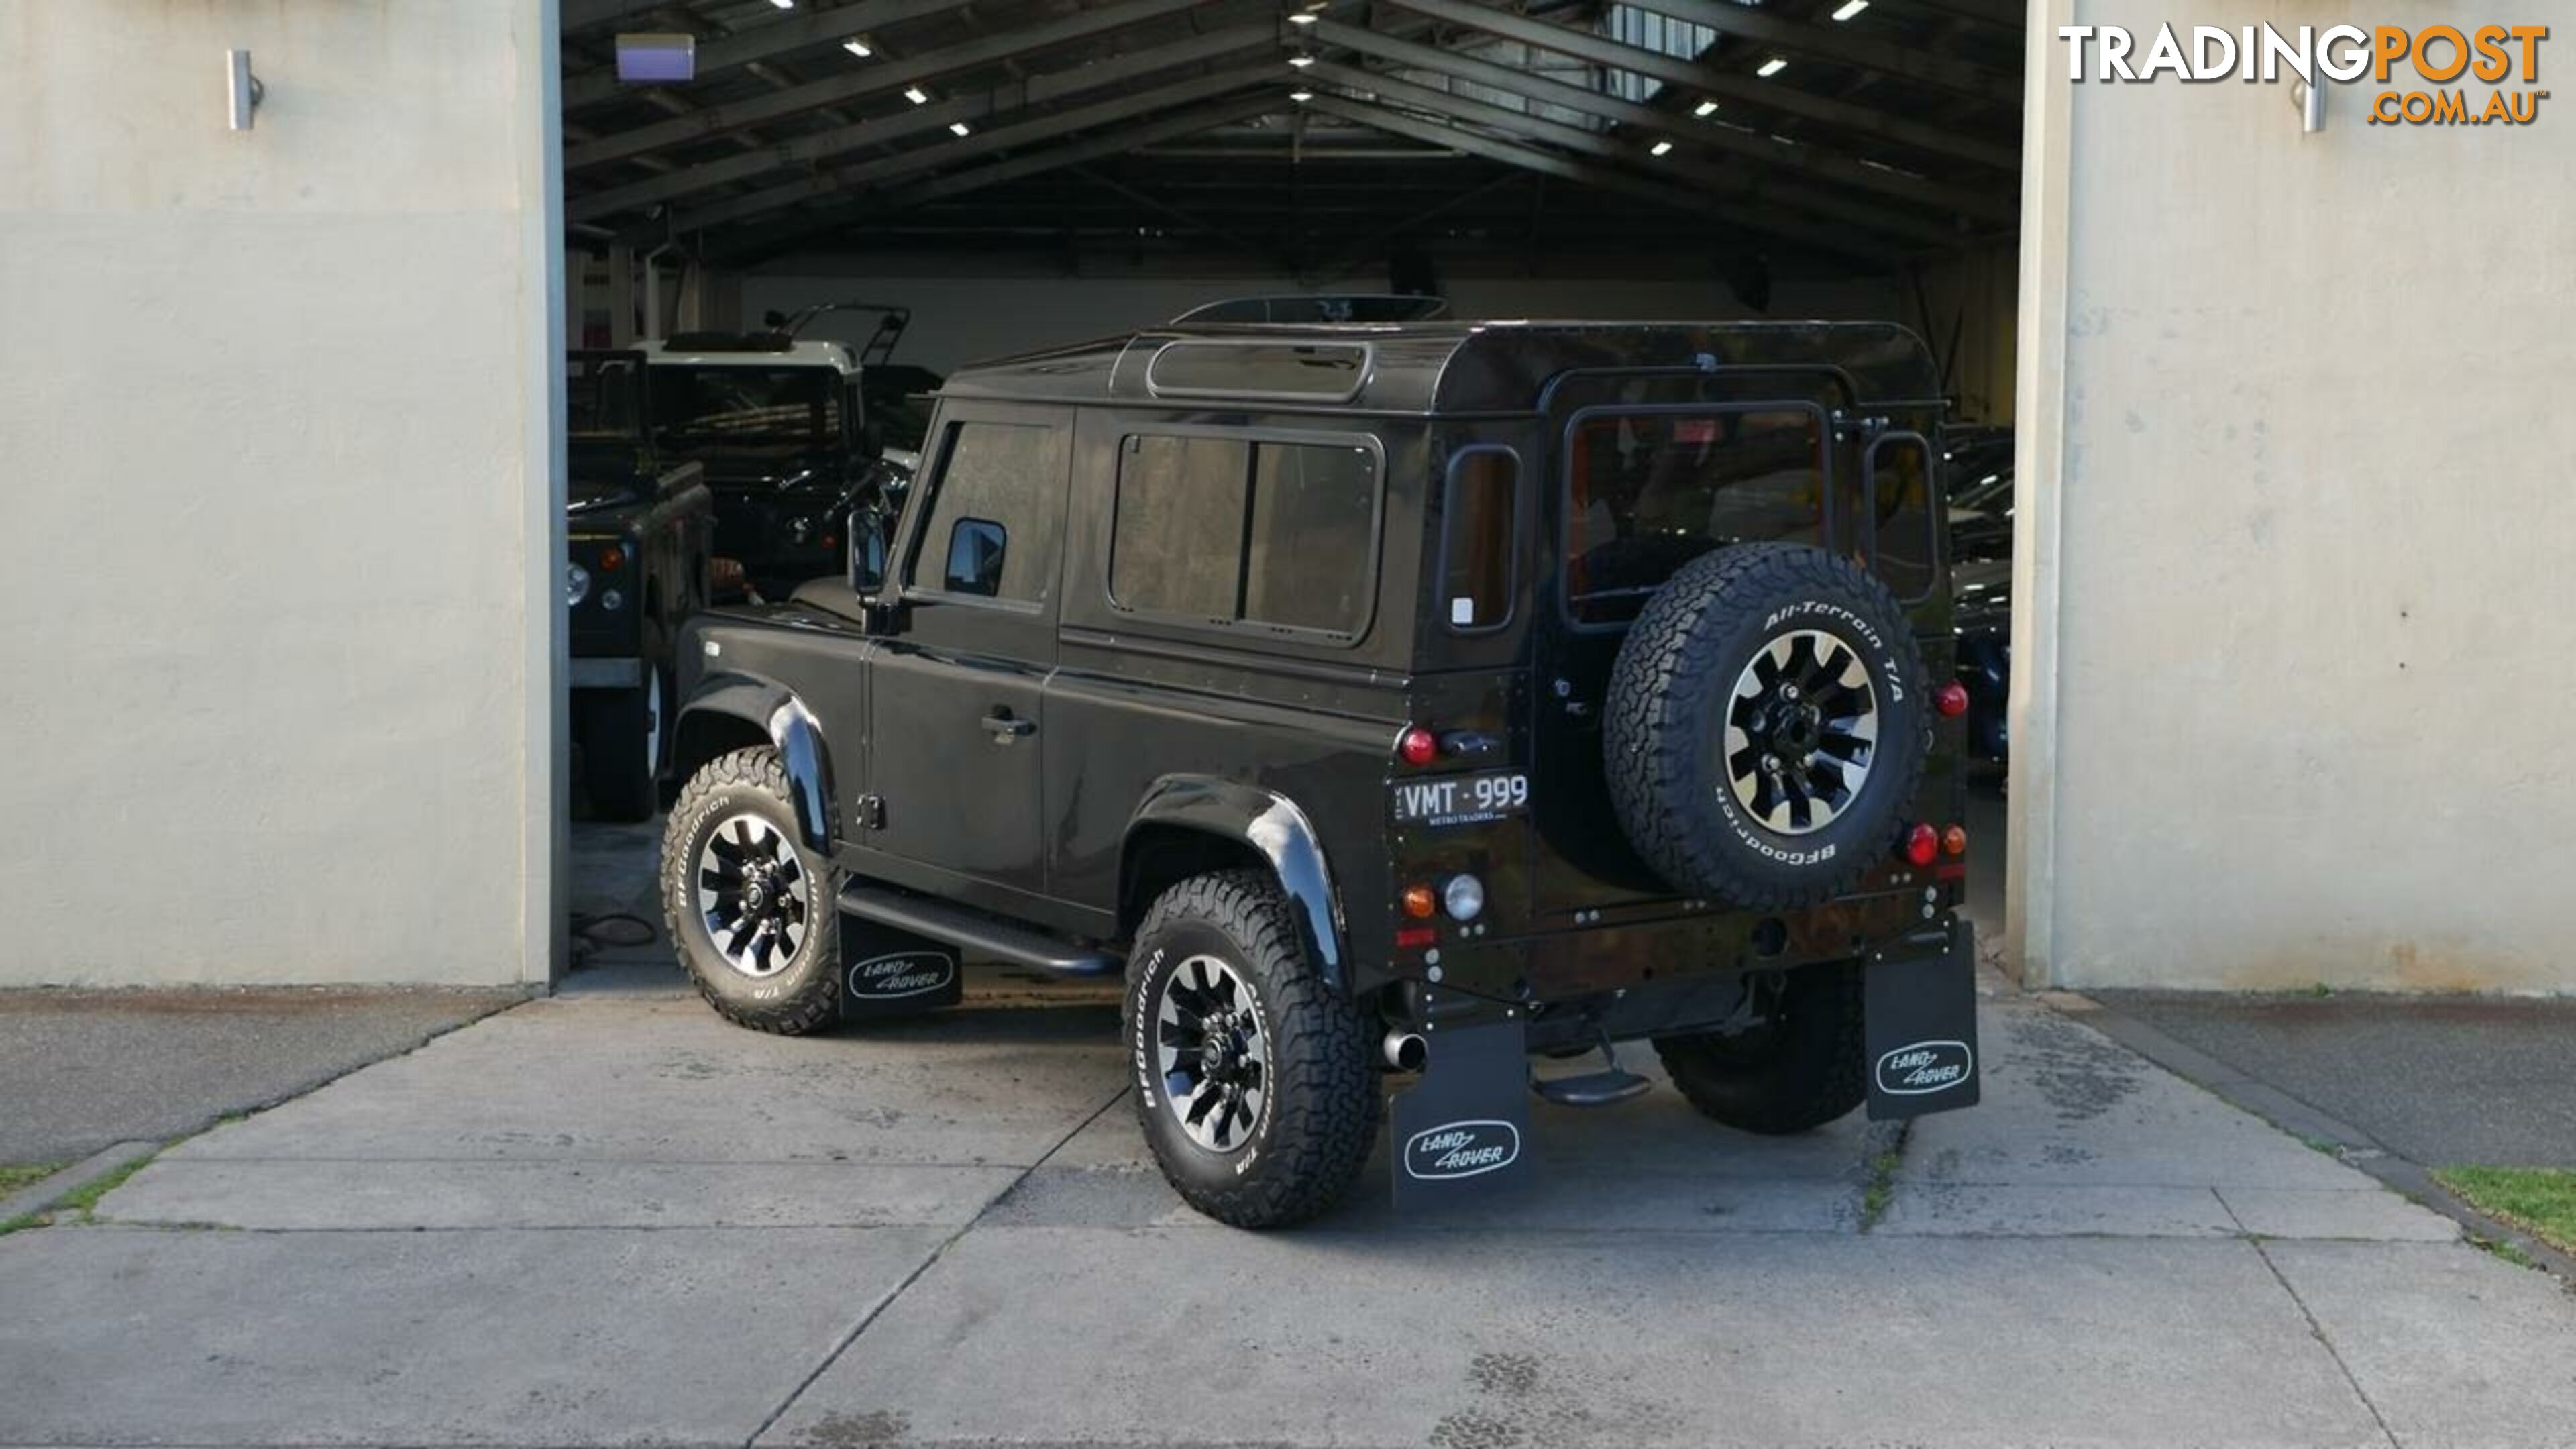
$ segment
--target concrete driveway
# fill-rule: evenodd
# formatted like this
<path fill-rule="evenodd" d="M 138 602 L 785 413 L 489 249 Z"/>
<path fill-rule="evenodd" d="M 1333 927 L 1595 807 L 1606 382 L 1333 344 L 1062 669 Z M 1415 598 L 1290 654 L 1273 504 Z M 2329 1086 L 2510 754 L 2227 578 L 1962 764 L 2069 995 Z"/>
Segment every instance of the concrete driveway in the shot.
<path fill-rule="evenodd" d="M 1852 1120 L 1799 1141 L 1755 1141 L 1700 1120 L 1669 1091 L 1588 1115 L 1541 1108 L 1532 1140 L 1549 1174 L 1520 1196 L 1444 1220 L 1395 1220 L 1371 1194 L 1314 1229 L 1260 1237 L 1212 1226 L 1181 1208 L 1148 1166 L 1129 1114 L 1108 997 L 985 982 L 960 1012 L 826 1038 L 782 1041 L 729 1028 L 658 974 L 519 1007 L 177 1147 L 103 1200 L 96 1222 L 0 1237 L 0 1444 L 971 1444 L 1407 1446 L 1704 1445 L 2540 1445 L 2576 1443 L 2576 1302 L 2552 1279 L 2462 1244 L 2453 1225 L 2027 1000 L 1987 1003 L 1988 1105 L 1897 1134 Z"/>

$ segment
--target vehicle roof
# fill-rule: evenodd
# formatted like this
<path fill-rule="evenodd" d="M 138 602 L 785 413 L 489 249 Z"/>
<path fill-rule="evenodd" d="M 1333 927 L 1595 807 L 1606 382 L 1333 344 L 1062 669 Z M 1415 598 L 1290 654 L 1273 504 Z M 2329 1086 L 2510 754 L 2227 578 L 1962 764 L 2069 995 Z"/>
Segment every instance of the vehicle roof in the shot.
<path fill-rule="evenodd" d="M 747 344 L 713 347 L 695 345 L 679 346 L 674 343 L 692 343 L 695 339 L 685 336 L 675 340 L 638 343 L 653 363 L 669 365 L 775 367 L 786 366 L 831 366 L 844 375 L 858 374 L 860 366 L 853 350 L 845 343 L 823 340 L 784 340 L 757 346 Z"/>
<path fill-rule="evenodd" d="M 1620 322 L 1534 320 L 1357 324 L 1167 326 L 958 368 L 941 390 L 946 397 L 1140 403 L 1229 398 L 1299 408 L 1430 414 L 1525 413 L 1539 409 L 1547 384 L 1564 373 L 1583 370 L 1758 368 L 1829 369 L 1845 376 L 1858 405 L 1940 406 L 1941 394 L 1932 360 L 1920 339 L 1901 325 L 1871 322 Z M 1336 359 L 1339 364 L 1315 369 L 1314 391 L 1279 392 L 1282 357 Z"/>

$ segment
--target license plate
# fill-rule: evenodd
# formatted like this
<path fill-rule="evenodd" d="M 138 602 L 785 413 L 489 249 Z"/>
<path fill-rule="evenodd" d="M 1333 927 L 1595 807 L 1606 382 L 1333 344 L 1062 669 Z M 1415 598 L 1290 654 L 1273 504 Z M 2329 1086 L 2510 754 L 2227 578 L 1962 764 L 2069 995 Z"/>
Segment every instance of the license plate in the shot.
<path fill-rule="evenodd" d="M 1528 774 L 1517 771 L 1493 771 L 1445 778 L 1399 781 L 1390 786 L 1393 820 L 1399 824 L 1419 824 L 1435 828 L 1489 822 L 1527 813 L 1531 789 Z"/>

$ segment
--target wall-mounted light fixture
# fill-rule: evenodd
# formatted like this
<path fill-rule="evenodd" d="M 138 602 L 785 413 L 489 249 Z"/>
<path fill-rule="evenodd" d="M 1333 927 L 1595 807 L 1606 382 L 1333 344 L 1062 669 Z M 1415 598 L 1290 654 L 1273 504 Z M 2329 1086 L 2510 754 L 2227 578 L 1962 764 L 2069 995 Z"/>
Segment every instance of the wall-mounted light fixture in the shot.
<path fill-rule="evenodd" d="M 251 67 L 251 52 L 245 49 L 227 50 L 226 67 L 229 129 L 238 133 L 252 130 L 256 109 L 264 98 L 265 86 L 253 73 Z"/>

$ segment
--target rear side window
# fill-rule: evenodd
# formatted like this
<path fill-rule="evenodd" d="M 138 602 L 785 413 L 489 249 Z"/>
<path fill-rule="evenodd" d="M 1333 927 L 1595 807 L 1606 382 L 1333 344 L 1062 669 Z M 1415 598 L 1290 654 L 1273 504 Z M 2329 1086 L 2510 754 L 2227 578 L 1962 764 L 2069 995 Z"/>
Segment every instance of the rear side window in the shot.
<path fill-rule="evenodd" d="M 1250 626 L 1312 632 L 1347 641 L 1363 633 L 1373 611 L 1381 485 L 1374 450 L 1356 445 L 1203 436 L 1133 435 L 1124 439 L 1112 530 L 1109 585 L 1113 605 L 1132 612 L 1171 616 L 1218 627 Z"/>
<path fill-rule="evenodd" d="M 1577 623 L 1618 623 L 1634 619 L 1648 597 L 1684 563 L 1714 548 L 1739 542 L 1785 540 L 1823 544 L 1827 433 L 1822 415 L 1804 407 L 1599 413 L 1582 417 L 1571 430 L 1564 542 L 1564 589 L 1567 612 Z"/>
<path fill-rule="evenodd" d="M 1040 601 L 1050 593 L 1051 574 L 1046 547 L 1028 545 L 1046 539 L 1048 510 L 1060 506 L 1061 465 L 1056 452 L 1056 431 L 1044 426 L 967 421 L 952 427 L 947 457 L 932 496 L 913 581 L 930 567 L 937 567 L 944 591 L 1011 601 Z"/>
<path fill-rule="evenodd" d="M 1839 528 L 1847 554 L 1865 558 L 1900 601 L 1912 602 L 1931 592 L 1937 575 L 1935 517 L 1935 474 L 1929 442 L 1915 433 L 1892 433 L 1876 439 L 1867 453 L 1862 486 L 1847 489 L 1838 500 L 1837 519 L 1851 519 L 1851 525 Z"/>
<path fill-rule="evenodd" d="M 1500 449 L 1482 448 L 1459 453 L 1451 463 L 1444 506 L 1441 606 L 1446 624 L 1456 632 L 1476 632 L 1500 627 L 1509 620 L 1514 588 L 1514 549 L 1518 456 Z"/>

